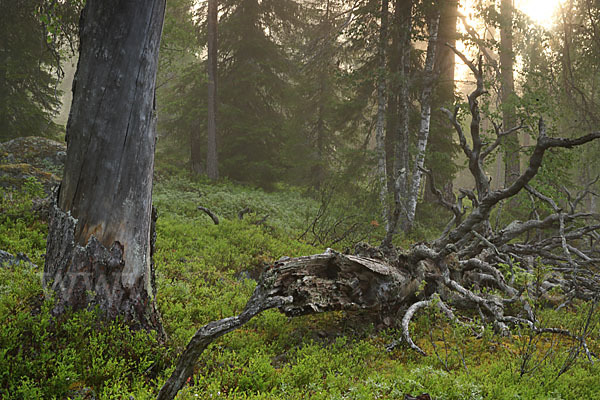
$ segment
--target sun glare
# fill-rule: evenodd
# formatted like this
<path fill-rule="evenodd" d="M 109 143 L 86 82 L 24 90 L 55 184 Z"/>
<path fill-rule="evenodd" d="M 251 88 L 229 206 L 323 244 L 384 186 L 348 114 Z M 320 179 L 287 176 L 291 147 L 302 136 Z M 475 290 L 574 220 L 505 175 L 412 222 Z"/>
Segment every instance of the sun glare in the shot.
<path fill-rule="evenodd" d="M 551 27 L 553 23 L 553 17 L 559 6 L 562 0 L 515 0 L 515 7 L 527 15 L 536 23 L 547 28 Z"/>

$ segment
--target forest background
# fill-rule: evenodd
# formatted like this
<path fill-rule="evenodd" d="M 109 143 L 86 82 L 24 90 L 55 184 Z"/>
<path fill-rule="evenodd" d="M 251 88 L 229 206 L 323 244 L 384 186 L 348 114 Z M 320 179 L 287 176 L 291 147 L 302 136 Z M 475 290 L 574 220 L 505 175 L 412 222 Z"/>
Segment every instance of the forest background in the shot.
<path fill-rule="evenodd" d="M 439 203 L 454 202 L 475 185 L 451 119 L 466 128 L 472 120 L 465 97 L 476 86 L 475 77 L 450 46 L 473 61 L 482 55 L 486 94 L 480 100 L 483 140 L 495 145 L 497 136 L 507 136 L 491 150 L 484 167 L 493 188 L 504 188 L 522 171 L 539 133 L 538 120 L 542 116 L 550 134 L 570 138 L 598 129 L 597 98 L 600 8 L 591 0 L 557 2 L 551 20 L 535 23 L 528 15 L 501 2 L 460 2 L 239 0 L 218 2 L 217 33 L 216 167 L 207 164 L 210 145 L 208 123 L 208 2 L 174 0 L 167 2 L 156 94 L 159 120 L 154 202 L 160 211 L 157 262 L 160 308 L 170 340 L 167 354 L 157 349 L 152 335 L 131 332 L 117 322 L 99 326 L 92 312 L 81 312 L 56 324 L 52 323 L 36 271 L 22 262 L 2 269 L 2 359 L 1 391 L 15 398 L 110 396 L 152 397 L 194 328 L 208 321 L 237 313 L 243 306 L 259 270 L 277 258 L 319 252 L 331 247 L 342 252 L 363 241 L 378 244 L 387 238 L 400 247 L 438 237 L 454 214 Z M 182 396 L 314 398 L 397 398 L 407 393 L 428 392 L 439 398 L 507 398 L 518 394 L 525 398 L 568 398 L 597 396 L 600 389 L 593 379 L 598 367 L 574 354 L 570 339 L 543 338 L 520 330 L 507 339 L 487 330 L 476 340 L 432 311 L 414 323 L 429 356 L 421 358 L 406 348 L 383 354 L 381 350 L 398 334 L 394 323 L 339 313 L 308 317 L 289 323 L 280 314 L 268 312 L 247 328 L 224 338 L 200 362 L 198 375 Z M 0 141 L 33 136 L 63 141 L 69 77 L 73 75 L 79 2 L 23 2 L 16 6 L 3 1 Z M 3 185 L 0 249 L 27 255 L 34 265 L 43 265 L 46 229 L 44 216 L 31 208 L 44 194 L 47 175 L 21 169 L 14 173 L 16 154 L 4 148 L 2 169 L 10 184 Z M 572 193 L 585 189 L 592 193 L 578 207 L 595 216 L 599 145 L 593 142 L 576 152 L 550 151 L 532 186 L 566 208 Z M 597 348 L 598 333 L 596 301 L 576 303 L 557 312 L 540 303 L 539 312 L 544 324 L 586 331 Z M 539 209 L 525 190 L 491 216 L 496 226 L 528 218 Z M 218 226 L 197 211 L 199 204 L 222 217 Z M 60 176 L 60 166 L 45 162 L 32 168 Z M 219 173 L 216 183 L 205 175 L 211 167 Z M 441 190 L 438 197 L 426 188 L 432 181 Z M 534 281 L 539 270 L 518 279 Z M 473 207 L 471 197 L 464 195 L 465 207 Z M 591 249 L 599 237 L 590 234 Z M 402 203 L 405 213 L 393 212 Z"/>

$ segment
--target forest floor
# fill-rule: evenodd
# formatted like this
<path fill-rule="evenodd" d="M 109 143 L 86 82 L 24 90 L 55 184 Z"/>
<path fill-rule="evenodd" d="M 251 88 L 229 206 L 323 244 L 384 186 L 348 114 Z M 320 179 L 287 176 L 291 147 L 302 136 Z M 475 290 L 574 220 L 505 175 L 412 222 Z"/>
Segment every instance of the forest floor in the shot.
<path fill-rule="evenodd" d="M 132 332 L 117 321 L 101 322 L 93 311 L 77 312 L 55 320 L 50 314 L 51 300 L 40 284 L 47 228 L 43 213 L 35 210 L 36 199 L 43 196 L 43 186 L 34 178 L 26 179 L 22 186 L 0 188 L 0 250 L 25 254 L 30 261 L 0 266 L 0 399 L 80 398 L 85 399 L 152 399 L 173 368 L 175 360 L 197 328 L 210 321 L 239 314 L 257 283 L 253 280 L 264 266 L 283 256 L 296 256 L 319 253 L 325 250 L 298 239 L 319 208 L 319 204 L 291 187 L 271 192 L 229 183 L 212 184 L 192 179 L 183 171 L 157 172 L 153 201 L 159 212 L 155 258 L 157 274 L 157 301 L 169 340 L 160 345 L 151 333 Z M 397 399 L 427 393 L 434 399 L 600 399 L 600 365 L 579 356 L 571 362 L 578 345 L 568 338 L 538 335 L 516 327 L 509 337 L 499 337 L 489 327 L 476 338 L 469 329 L 454 327 L 435 310 L 424 313 L 411 324 L 412 336 L 429 355 L 423 357 L 403 345 L 388 353 L 385 346 L 402 335 L 392 321 L 380 322 L 376 316 L 338 312 L 290 319 L 272 309 L 212 344 L 199 358 L 196 375 L 179 395 L 180 399 Z M 586 321 L 591 304 L 580 303 L 557 312 L 538 307 L 538 318 L 549 326 L 560 326 L 577 332 Z M 600 348 L 599 312 L 594 313 L 595 327 L 587 344 L 597 353 Z M 220 218 L 219 226 L 197 207 L 207 207 Z M 252 210 L 240 219 L 237 213 L 246 208 Z"/>

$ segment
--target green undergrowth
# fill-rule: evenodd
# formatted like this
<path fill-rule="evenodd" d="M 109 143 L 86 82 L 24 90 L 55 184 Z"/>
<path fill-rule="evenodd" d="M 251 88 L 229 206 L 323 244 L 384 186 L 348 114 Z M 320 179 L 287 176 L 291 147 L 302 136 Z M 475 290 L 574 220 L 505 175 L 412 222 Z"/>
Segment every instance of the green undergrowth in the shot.
<path fill-rule="evenodd" d="M 24 264 L 0 268 L 0 399 L 130 399 L 151 399 L 172 371 L 177 357 L 198 327 L 210 321 L 239 314 L 256 285 L 255 279 L 264 266 L 281 257 L 311 254 L 324 251 L 297 240 L 308 213 L 317 206 L 291 187 L 271 193 L 227 183 L 212 185 L 177 175 L 158 178 L 154 201 L 159 211 L 155 259 L 158 292 L 157 301 L 169 339 L 160 345 L 151 333 L 133 332 L 117 321 L 101 321 L 92 309 L 53 319 L 50 312 L 52 301 L 40 284 L 46 226 L 31 209 L 32 194 L 25 190 L 4 197 L 2 222 L 0 239 L 3 251 L 27 253 L 40 269 Z M 533 337 L 526 331 L 515 330 L 510 338 L 497 337 L 489 327 L 476 338 L 470 328 L 452 327 L 438 312 L 421 312 L 411 325 L 412 336 L 429 355 L 423 358 L 403 345 L 388 353 L 385 346 L 400 336 L 400 330 L 377 328 L 360 315 L 336 312 L 290 319 L 271 309 L 210 345 L 198 361 L 195 375 L 177 398 L 183 399 L 403 399 L 405 394 L 428 393 L 435 399 L 600 399 L 600 361 L 593 365 L 580 356 L 563 375 L 556 377 L 577 344 L 567 338 Z M 583 304 L 556 313 L 538 309 L 540 320 L 547 324 L 577 331 L 585 321 L 589 305 Z M 221 218 L 218 226 L 197 208 L 199 204 L 212 210 Z M 599 353 L 597 324 L 589 334 L 590 349 Z M 236 213 L 247 207 L 255 211 L 240 220 Z M 20 219 L 23 229 L 15 227 Z M 268 214 L 264 223 L 256 224 Z"/>
<path fill-rule="evenodd" d="M 239 218 L 238 214 L 243 210 L 249 211 L 242 217 L 253 223 L 259 223 L 268 229 L 286 233 L 288 240 L 302 231 L 318 208 L 317 202 L 304 196 L 301 190 L 293 187 L 283 186 L 276 191 L 268 192 L 253 187 L 237 185 L 229 182 L 224 182 L 213 184 L 204 180 L 191 178 L 186 174 L 180 173 L 159 178 L 154 190 L 154 203 L 161 215 L 167 214 L 204 221 L 208 224 L 213 222 L 206 214 L 198 210 L 198 206 L 206 207 L 216 214 L 220 219 L 234 220 Z"/>
<path fill-rule="evenodd" d="M 33 211 L 34 202 L 44 196 L 43 186 L 34 178 L 28 178 L 21 187 L 17 189 L 0 187 L 0 249 L 15 254 L 22 253 L 27 255 L 35 265 L 43 265 L 47 233 L 47 225 L 40 217 L 39 213 Z"/>

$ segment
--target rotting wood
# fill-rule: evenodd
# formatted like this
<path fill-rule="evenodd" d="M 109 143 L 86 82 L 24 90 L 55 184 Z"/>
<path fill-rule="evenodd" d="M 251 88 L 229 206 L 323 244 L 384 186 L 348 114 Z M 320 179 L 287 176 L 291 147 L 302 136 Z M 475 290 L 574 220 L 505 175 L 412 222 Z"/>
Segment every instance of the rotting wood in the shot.
<path fill-rule="evenodd" d="M 323 254 L 294 258 L 283 258 L 268 267 L 264 272 L 254 292 L 243 311 L 240 315 L 209 323 L 198 330 L 179 359 L 174 372 L 161 389 L 157 399 L 161 400 L 172 399 L 191 375 L 196 361 L 199 356 L 213 340 L 239 327 L 264 310 L 275 307 L 290 317 L 332 311 L 344 310 L 348 311 L 367 310 L 379 312 L 407 301 L 417 290 L 420 280 L 409 271 L 386 263 L 380 260 L 337 253 L 329 249 Z"/>

